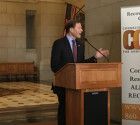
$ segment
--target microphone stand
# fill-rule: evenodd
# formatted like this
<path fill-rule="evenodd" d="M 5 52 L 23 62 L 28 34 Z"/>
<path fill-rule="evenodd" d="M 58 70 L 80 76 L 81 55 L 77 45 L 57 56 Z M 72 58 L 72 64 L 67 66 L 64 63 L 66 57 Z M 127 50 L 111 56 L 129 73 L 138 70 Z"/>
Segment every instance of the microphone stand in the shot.
<path fill-rule="evenodd" d="M 85 39 L 84 37 L 84 39 L 91 47 L 92 45 L 92 49 L 93 48 L 106 58 L 109 64 L 109 59 L 102 53 L 90 43 L 89 42 L 86 37 Z"/>

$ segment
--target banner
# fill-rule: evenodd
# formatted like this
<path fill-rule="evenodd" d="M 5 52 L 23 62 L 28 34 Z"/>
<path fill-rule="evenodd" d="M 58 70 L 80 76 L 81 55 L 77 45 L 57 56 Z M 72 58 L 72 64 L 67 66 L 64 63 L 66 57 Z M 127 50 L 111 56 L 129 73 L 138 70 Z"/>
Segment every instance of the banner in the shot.
<path fill-rule="evenodd" d="M 122 125 L 140 125 L 140 6 L 135 6 L 137 7 L 125 7 L 121 8 L 121 51 L 122 57 L 121 55 L 122 61 L 122 105 Z"/>

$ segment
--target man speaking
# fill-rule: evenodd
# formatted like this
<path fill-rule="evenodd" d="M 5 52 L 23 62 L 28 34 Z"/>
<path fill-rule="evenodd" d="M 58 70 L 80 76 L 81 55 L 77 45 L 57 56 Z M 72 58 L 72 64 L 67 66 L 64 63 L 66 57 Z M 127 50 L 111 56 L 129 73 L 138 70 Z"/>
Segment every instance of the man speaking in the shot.
<path fill-rule="evenodd" d="M 83 31 L 82 27 L 80 22 L 75 20 L 72 20 L 67 23 L 65 27 L 66 31 L 66 36 L 55 41 L 52 48 L 51 59 L 51 68 L 54 73 L 55 73 L 65 65 L 68 63 L 96 63 L 98 59 L 103 57 L 104 54 L 106 56 L 110 53 L 108 52 L 110 51 L 106 50 L 99 49 L 100 52 L 97 51 L 94 56 L 90 57 L 89 59 L 85 59 L 84 54 L 84 45 L 75 38 L 81 38 L 81 35 Z M 64 125 L 66 124 L 65 119 L 65 88 L 56 86 L 52 86 L 53 91 L 56 95 L 57 93 L 59 103 L 58 112 L 58 125 Z"/>

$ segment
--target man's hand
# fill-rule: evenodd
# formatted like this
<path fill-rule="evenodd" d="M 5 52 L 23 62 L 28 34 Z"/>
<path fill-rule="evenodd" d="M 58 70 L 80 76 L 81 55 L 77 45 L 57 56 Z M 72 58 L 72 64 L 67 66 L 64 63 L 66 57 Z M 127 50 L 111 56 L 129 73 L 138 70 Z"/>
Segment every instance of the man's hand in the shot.
<path fill-rule="evenodd" d="M 108 56 L 109 55 L 109 51 L 108 50 L 102 50 L 102 48 L 99 49 L 100 52 L 103 53 L 101 54 L 97 51 L 95 55 L 95 58 L 97 58 L 97 59 L 102 58 L 104 54 L 105 56 Z M 102 54 L 103 54 L 103 55 Z"/>

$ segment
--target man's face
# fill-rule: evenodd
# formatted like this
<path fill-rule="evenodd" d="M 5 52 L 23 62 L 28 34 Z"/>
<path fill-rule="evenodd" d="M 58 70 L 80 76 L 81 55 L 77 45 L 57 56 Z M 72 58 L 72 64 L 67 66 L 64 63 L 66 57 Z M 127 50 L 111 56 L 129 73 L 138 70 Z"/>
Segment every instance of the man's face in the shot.
<path fill-rule="evenodd" d="M 77 38 L 81 38 L 81 35 L 83 31 L 81 24 L 82 23 L 76 23 L 75 27 L 74 28 L 70 28 L 71 35 L 76 39 Z"/>

